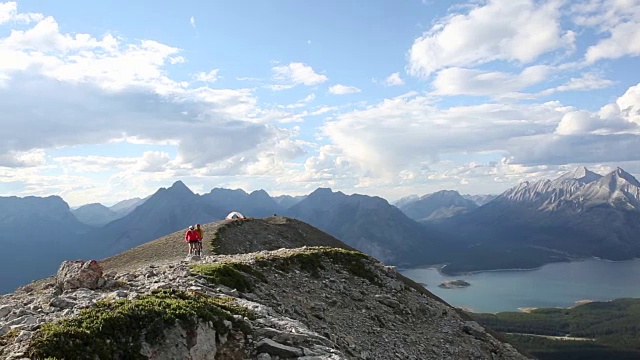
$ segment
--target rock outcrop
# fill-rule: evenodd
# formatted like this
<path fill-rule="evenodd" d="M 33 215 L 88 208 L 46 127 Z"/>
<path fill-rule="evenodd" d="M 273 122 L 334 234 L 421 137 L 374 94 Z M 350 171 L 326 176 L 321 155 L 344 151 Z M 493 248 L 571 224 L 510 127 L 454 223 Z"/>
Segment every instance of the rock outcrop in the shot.
<path fill-rule="evenodd" d="M 80 281 L 71 281 L 70 273 L 79 274 L 94 267 L 93 262 L 62 264 L 57 281 L 45 280 L 21 288 L 0 298 L 0 359 L 40 358 L 126 358 L 139 357 L 153 359 L 317 359 L 525 359 L 513 347 L 496 339 L 482 327 L 388 267 L 361 253 L 345 249 L 321 247 L 303 247 L 232 255 L 205 256 L 198 262 L 178 261 L 146 266 L 120 273 L 112 272 L 104 274 L 96 281 L 93 277 Z"/>
<path fill-rule="evenodd" d="M 61 265 L 56 275 L 56 286 L 63 290 L 80 289 L 78 288 L 96 289 L 99 285 L 100 280 L 103 274 L 103 270 L 101 265 L 97 261 L 93 260 L 86 262 L 80 260 L 75 261 L 64 261 Z"/>

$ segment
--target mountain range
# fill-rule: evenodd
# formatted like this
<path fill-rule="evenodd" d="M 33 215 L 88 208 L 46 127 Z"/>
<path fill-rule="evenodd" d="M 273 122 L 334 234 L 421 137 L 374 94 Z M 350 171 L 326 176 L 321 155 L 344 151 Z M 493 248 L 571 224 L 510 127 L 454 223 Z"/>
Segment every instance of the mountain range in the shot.
<path fill-rule="evenodd" d="M 96 226 L 102 226 L 127 215 L 135 209 L 139 205 L 148 199 L 133 198 L 133 199 L 124 200 L 117 203 L 110 207 L 97 203 L 87 204 L 71 210 L 74 216 L 81 222 L 87 225 Z"/>
<path fill-rule="evenodd" d="M 194 223 L 207 223 L 224 218 L 231 211 L 239 211 L 246 216 L 259 218 L 276 214 L 298 217 L 341 239 L 351 246 L 376 256 L 390 263 L 411 266 L 421 264 L 425 259 L 438 260 L 445 250 L 438 242 L 441 237 L 426 227 L 408 218 L 405 214 L 382 198 L 355 194 L 350 196 L 327 189 L 319 189 L 304 197 L 283 196 L 271 198 L 263 189 L 249 193 L 244 191 L 216 188 L 203 195 L 194 194 L 182 181 L 178 181 L 168 188 L 162 188 L 145 200 L 133 199 L 109 208 L 93 205 L 71 210 L 61 198 L 7 198 L 2 200 L 20 202 L 24 208 L 30 208 L 35 200 L 45 203 L 52 202 L 49 206 L 38 206 L 51 221 L 37 221 L 38 236 L 46 240 L 38 244 L 38 252 L 32 252 L 25 258 L 18 257 L 13 260 L 0 262 L 0 272 L 6 274 L 0 283 L 0 292 L 4 292 L 32 279 L 46 276 L 54 271 L 56 264 L 65 259 L 86 257 L 99 258 L 110 256 L 173 232 L 183 229 Z M 6 224 L 13 226 L 11 231 L 3 231 L 0 237 L 0 243 L 14 245 L 14 240 L 8 234 L 25 226 L 28 222 L 38 218 L 33 214 L 27 212 L 11 216 L 6 212 Z M 104 218 L 93 217 L 91 226 L 80 221 L 82 212 L 91 208 L 100 209 L 93 214 L 103 213 Z M 28 272 L 10 272 L 7 267 L 24 268 L 27 263 L 31 264 Z M 101 226 L 118 211 L 124 211 L 116 219 Z M 57 230 L 75 229 L 69 234 Z M 0 205 L 0 209 L 12 207 Z"/>
<path fill-rule="evenodd" d="M 437 253 L 443 256 L 447 246 L 442 242 L 443 236 L 430 228 L 412 220 L 396 207 L 389 204 L 385 199 L 357 194 L 349 195 L 326 188 L 319 188 L 310 194 L 304 199 L 284 212 L 286 216 L 294 217 L 311 224 L 343 241 L 348 245 L 373 256 L 387 263 L 392 264 L 409 266 L 424 263 L 425 259 L 436 259 L 432 256 Z"/>
<path fill-rule="evenodd" d="M 469 249 L 449 271 L 473 270 L 484 267 L 491 261 L 499 268 L 512 267 L 531 267 L 554 261 L 564 261 L 579 257 L 597 257 L 614 260 L 630 259 L 640 256 L 640 182 L 630 174 L 619 168 L 603 176 L 583 168 L 579 168 L 554 180 L 547 179 L 534 182 L 524 182 L 506 191 L 488 203 L 468 212 L 446 219 L 436 225 L 442 232 L 458 234 L 451 239 L 458 241 L 457 246 Z"/>
<path fill-rule="evenodd" d="M 168 188 L 162 188 L 146 199 L 130 199 L 110 207 L 93 204 L 73 210 L 59 197 L 0 197 L 0 244 L 10 251 L 0 253 L 0 293 L 11 290 L 17 285 L 51 274 L 61 260 L 77 258 L 103 258 L 198 223 L 206 223 L 224 218 L 231 211 L 239 211 L 249 217 L 263 217 L 275 214 L 298 218 L 340 239 L 350 246 L 372 255 L 390 264 L 408 267 L 433 264 L 447 264 L 443 271 L 450 273 L 491 269 L 530 268 L 550 262 L 595 256 L 613 260 L 628 259 L 640 256 L 640 182 L 621 168 L 603 176 L 582 168 L 556 179 L 521 183 L 480 206 L 453 190 L 402 199 L 393 206 L 383 198 L 356 194 L 350 195 L 322 188 L 302 197 L 284 196 L 272 197 L 262 189 L 254 192 L 216 188 L 205 194 L 195 194 L 179 180 Z"/>

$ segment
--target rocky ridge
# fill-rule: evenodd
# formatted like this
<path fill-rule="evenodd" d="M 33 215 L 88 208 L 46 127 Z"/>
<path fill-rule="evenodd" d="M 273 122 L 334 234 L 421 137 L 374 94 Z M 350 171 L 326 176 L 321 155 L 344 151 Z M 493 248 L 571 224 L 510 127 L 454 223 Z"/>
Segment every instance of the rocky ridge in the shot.
<path fill-rule="evenodd" d="M 585 168 L 581 167 L 554 180 L 547 179 L 531 183 L 524 182 L 500 195 L 497 200 L 502 202 L 506 201 L 531 207 L 541 211 L 554 211 L 563 210 L 573 212 L 578 212 L 597 207 L 605 206 L 624 211 L 640 212 L 640 182 L 630 174 L 620 168 L 603 176 L 590 171 Z"/>
<path fill-rule="evenodd" d="M 0 359 L 10 359 L 58 357 L 88 358 L 219 359 L 496 359 L 525 359 L 513 347 L 498 340 L 479 325 L 388 267 L 361 253 L 349 250 L 323 247 L 304 247 L 233 255 L 216 255 L 155 265 L 142 266 L 137 269 L 103 274 L 97 262 L 64 262 L 55 278 L 30 284 L 0 298 Z"/>

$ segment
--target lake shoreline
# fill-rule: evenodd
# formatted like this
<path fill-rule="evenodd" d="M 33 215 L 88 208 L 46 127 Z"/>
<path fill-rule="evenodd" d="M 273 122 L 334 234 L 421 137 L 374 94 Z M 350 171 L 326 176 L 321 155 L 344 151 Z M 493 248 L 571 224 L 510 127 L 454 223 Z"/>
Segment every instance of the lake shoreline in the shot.
<path fill-rule="evenodd" d="M 398 269 L 402 274 L 421 284 L 428 284 L 426 288 L 453 306 L 477 313 L 488 313 L 529 311 L 535 308 L 571 308 L 590 301 L 603 302 L 621 298 L 640 298 L 640 288 L 628 286 L 640 277 L 640 259 L 613 261 L 593 257 L 567 262 L 547 264 L 541 267 L 525 269 L 494 269 L 467 273 L 463 276 L 454 276 L 441 272 L 442 264 L 436 264 L 408 269 Z M 463 279 L 474 286 L 452 290 L 440 288 L 437 284 L 456 279 Z"/>
<path fill-rule="evenodd" d="M 631 262 L 636 260 L 640 260 L 640 257 L 621 260 L 614 260 L 596 257 L 583 257 L 579 258 L 577 257 L 572 259 L 568 259 L 565 261 L 549 262 L 535 267 L 527 268 L 508 268 L 486 269 L 474 270 L 449 273 L 441 271 L 449 264 L 431 264 L 408 268 L 399 268 L 398 271 L 403 271 L 415 269 L 436 269 L 440 275 L 453 277 L 458 276 L 473 275 L 482 273 L 499 272 L 533 271 L 542 269 L 544 267 L 552 264 L 563 263 L 571 263 L 582 262 L 590 260 L 594 260 L 612 263 L 618 263 Z"/>

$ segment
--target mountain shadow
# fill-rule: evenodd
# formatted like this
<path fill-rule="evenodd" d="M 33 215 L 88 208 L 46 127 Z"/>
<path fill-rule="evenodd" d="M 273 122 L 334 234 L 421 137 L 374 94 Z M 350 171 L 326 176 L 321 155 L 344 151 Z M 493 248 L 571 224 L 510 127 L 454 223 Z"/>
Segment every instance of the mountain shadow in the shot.
<path fill-rule="evenodd" d="M 71 212 L 67 203 L 58 196 L 50 196 L 45 198 L 37 197 L 0 197 L 0 245 L 3 249 L 0 253 L 0 293 L 4 293 L 30 281 L 44 277 L 54 272 L 62 260 L 84 257 L 95 252 L 98 244 L 95 238 L 89 235 L 92 228 L 80 222 Z"/>
<path fill-rule="evenodd" d="M 388 263 L 406 266 L 417 265 L 432 261 L 441 261 L 449 255 L 450 248 L 442 241 L 443 235 L 436 231 L 420 224 L 407 217 L 397 208 L 381 198 L 356 194 L 348 196 L 341 192 L 334 192 L 330 189 L 324 188 L 319 188 L 297 204 L 293 206 L 285 212 L 287 216 L 294 217 L 306 222 L 324 231 L 341 240 L 348 245 Z"/>

